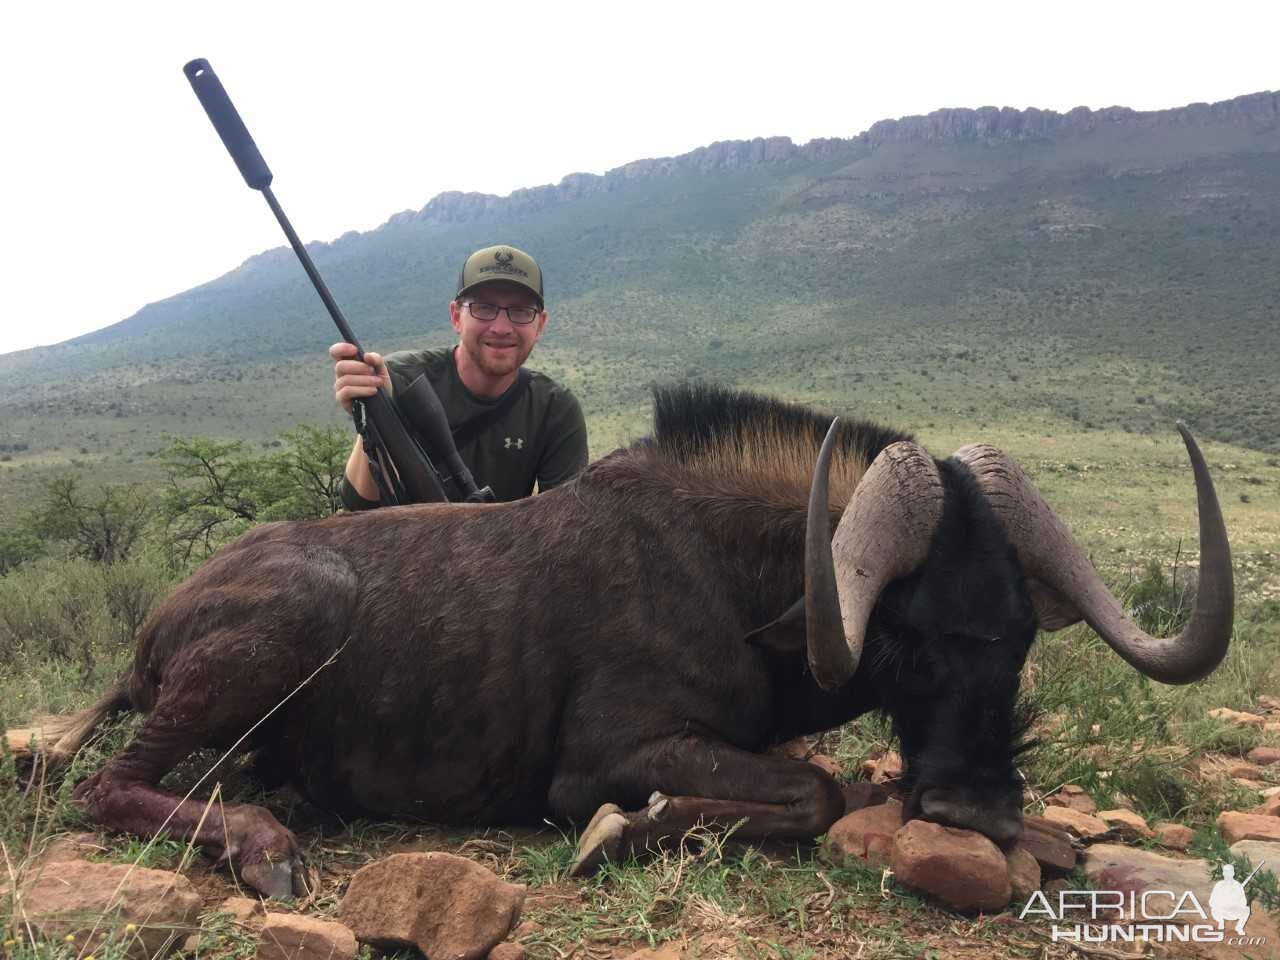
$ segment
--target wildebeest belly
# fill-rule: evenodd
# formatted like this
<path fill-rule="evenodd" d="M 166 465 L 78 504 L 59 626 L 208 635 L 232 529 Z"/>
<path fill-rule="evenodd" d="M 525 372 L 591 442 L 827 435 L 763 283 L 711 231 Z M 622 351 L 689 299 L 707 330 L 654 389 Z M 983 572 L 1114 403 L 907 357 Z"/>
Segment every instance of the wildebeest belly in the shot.
<path fill-rule="evenodd" d="M 279 741 L 281 761 L 310 800 L 336 813 L 457 823 L 504 823 L 537 822 L 546 815 L 548 791 L 554 768 L 558 718 L 555 691 L 549 688 L 528 696 L 524 684 L 495 685 L 479 670 L 455 672 L 442 656 L 431 670 L 388 671 L 373 684 L 367 670 L 357 669 L 354 684 L 352 674 L 336 674 L 299 703 L 286 722 Z"/>

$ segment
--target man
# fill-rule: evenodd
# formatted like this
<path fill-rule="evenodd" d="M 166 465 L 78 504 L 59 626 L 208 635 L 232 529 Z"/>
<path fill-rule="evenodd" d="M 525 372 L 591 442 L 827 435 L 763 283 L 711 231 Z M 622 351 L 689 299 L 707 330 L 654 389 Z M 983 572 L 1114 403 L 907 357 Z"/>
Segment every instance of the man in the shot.
<path fill-rule="evenodd" d="M 395 394 L 424 372 L 444 407 L 460 455 L 480 486 L 489 485 L 500 502 L 530 496 L 536 482 L 541 493 L 575 476 L 587 463 L 587 432 L 581 407 L 571 392 L 542 373 L 521 370 L 547 323 L 541 270 L 531 256 L 513 247 L 501 245 L 478 250 L 466 258 L 459 275 L 456 298 L 449 304 L 450 320 L 460 339 L 453 348 L 398 352 L 385 357 L 366 351 L 363 362 L 355 360 L 355 346 L 344 342 L 329 347 L 335 362 L 335 399 L 350 414 L 352 400 L 373 395 L 379 385 Z M 343 504 L 351 511 L 378 507 L 379 493 L 359 437 L 347 462 L 341 491 Z"/>

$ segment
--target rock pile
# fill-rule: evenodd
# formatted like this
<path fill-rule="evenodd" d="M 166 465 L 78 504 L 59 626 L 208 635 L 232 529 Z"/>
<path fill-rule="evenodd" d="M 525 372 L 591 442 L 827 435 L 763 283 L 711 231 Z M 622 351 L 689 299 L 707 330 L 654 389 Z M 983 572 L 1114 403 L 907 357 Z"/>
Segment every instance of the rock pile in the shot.
<path fill-rule="evenodd" d="M 1139 889 L 1156 889 L 1149 884 L 1183 884 L 1177 889 L 1197 889 L 1189 881 L 1200 883 L 1210 875 L 1205 861 L 1178 859 L 1124 845 L 1152 842 L 1178 854 L 1190 849 L 1195 832 L 1181 824 L 1163 821 L 1152 826 L 1121 797 L 1117 808 L 1101 810 L 1082 786 L 1068 784 L 1045 799 L 1044 816 L 1024 816 L 1024 834 L 1015 848 L 1004 853 L 982 834 L 920 821 L 902 822 L 903 807 L 886 772 L 902 773 L 896 753 L 863 762 L 863 773 L 887 783 L 860 782 L 845 786 L 846 815 L 829 829 L 822 852 L 826 859 L 841 865 L 859 862 L 881 869 L 890 868 L 898 881 L 965 912 L 1002 910 L 1013 898 L 1024 901 L 1040 889 L 1043 881 L 1059 882 L 1076 867 L 1080 849 L 1088 849 L 1085 860 L 1091 881 L 1101 889 L 1128 889 L 1115 886 L 1124 872 Z M 1217 819 L 1217 828 L 1236 854 L 1248 856 L 1253 863 L 1280 864 L 1280 792 L 1262 791 L 1266 801 L 1253 809 L 1225 811 Z M 1280 747 L 1260 746 L 1250 751 L 1248 765 L 1236 760 L 1209 760 L 1202 768 L 1203 776 L 1232 776 L 1239 782 L 1280 777 Z M 1211 711 L 1211 715 L 1246 729 L 1264 729 L 1265 717 L 1224 709 Z"/>
<path fill-rule="evenodd" d="M 902 804 L 896 798 L 849 812 L 827 832 L 822 854 L 832 862 L 842 865 L 859 862 L 878 868 L 890 867 L 898 881 L 936 897 L 957 911 L 990 911 L 1002 909 L 1012 897 L 1025 898 L 1039 888 L 1042 878 L 1061 876 L 1075 868 L 1077 857 L 1070 835 L 1047 818 L 1025 817 L 1023 838 L 1007 856 L 984 835 L 918 820 L 902 823 Z"/>
<path fill-rule="evenodd" d="M 257 935 L 256 960 L 356 960 L 361 942 L 388 949 L 415 948 L 434 960 L 522 960 L 525 951 L 519 944 L 503 943 L 518 922 L 525 895 L 524 886 L 507 883 L 476 862 L 446 853 L 398 854 L 364 867 L 353 876 L 339 912 L 341 922 L 297 914 L 265 911 L 261 902 L 243 897 L 228 898 L 213 912 L 229 914 L 240 928 Z M 62 845 L 55 854 L 33 862 L 20 879 L 15 900 L 32 932 L 41 938 L 74 943 L 78 955 L 122 952 L 132 960 L 155 960 L 179 948 L 186 954 L 199 950 L 201 898 L 188 879 L 174 872 L 83 860 L 73 846 Z"/>

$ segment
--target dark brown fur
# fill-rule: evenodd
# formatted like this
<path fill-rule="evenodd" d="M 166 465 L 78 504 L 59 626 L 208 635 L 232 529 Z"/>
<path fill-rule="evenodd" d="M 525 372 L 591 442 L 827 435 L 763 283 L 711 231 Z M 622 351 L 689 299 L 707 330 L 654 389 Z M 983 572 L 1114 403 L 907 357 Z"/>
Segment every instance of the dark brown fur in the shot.
<path fill-rule="evenodd" d="M 801 558 L 809 477 L 828 417 L 745 394 L 695 388 L 658 393 L 655 437 L 593 463 L 577 480 L 541 496 L 509 504 L 416 506 L 259 527 L 222 550 L 161 603 L 144 628 L 128 686 L 132 707 L 150 714 L 132 745 L 76 790 L 77 801 L 106 826 L 143 833 L 166 826 L 240 862 L 258 889 L 280 890 L 279 862 L 297 865 L 292 836 L 256 807 L 231 808 L 227 827 L 197 829 L 201 810 L 193 801 L 179 806 L 156 787 L 162 775 L 198 746 L 228 747 L 270 713 L 244 745 L 259 751 L 260 763 L 298 786 L 318 804 L 338 812 L 468 823 L 535 822 L 546 816 L 583 821 L 605 800 L 639 808 L 654 789 L 676 796 L 674 827 L 696 816 L 751 816 L 742 836 L 811 835 L 824 831 L 843 808 L 836 784 L 815 768 L 758 754 L 779 740 L 833 727 L 871 708 L 898 710 L 894 673 L 931 638 L 912 636 L 893 652 L 894 632 L 924 631 L 910 597 L 895 593 L 868 640 L 868 664 L 844 690 L 824 694 L 809 678 L 802 649 L 765 651 L 742 642 L 744 635 L 776 618 L 803 593 Z M 996 523 L 962 479 L 949 495 L 948 510 L 985 531 L 947 562 L 965 564 L 971 547 L 996 566 L 996 593 L 1023 590 Z M 833 487 L 833 521 L 874 454 L 901 435 L 862 422 L 844 425 Z M 1013 680 L 988 678 L 1003 717 L 1031 631 L 1029 606 L 1010 601 L 1021 626 L 1011 631 Z M 1007 790 L 1010 723 L 995 720 L 992 777 Z M 903 733 L 923 749 L 935 739 L 926 726 Z M 633 846 L 653 839 L 654 829 L 636 821 Z M 915 713 L 930 711 L 934 693 L 915 696 Z"/>

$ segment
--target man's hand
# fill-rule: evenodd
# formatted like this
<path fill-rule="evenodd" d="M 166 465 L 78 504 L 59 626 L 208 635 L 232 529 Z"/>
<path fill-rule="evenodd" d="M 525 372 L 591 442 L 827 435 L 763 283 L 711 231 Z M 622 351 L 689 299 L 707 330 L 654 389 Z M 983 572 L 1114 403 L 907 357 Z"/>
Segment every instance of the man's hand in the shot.
<path fill-rule="evenodd" d="M 370 351 L 364 353 L 362 362 L 355 359 L 358 350 L 352 343 L 340 342 L 329 347 L 329 354 L 335 360 L 334 369 L 335 381 L 334 388 L 335 398 L 344 411 L 351 413 L 352 400 L 373 396 L 379 386 L 389 391 L 391 387 L 389 374 L 381 355 Z"/>

